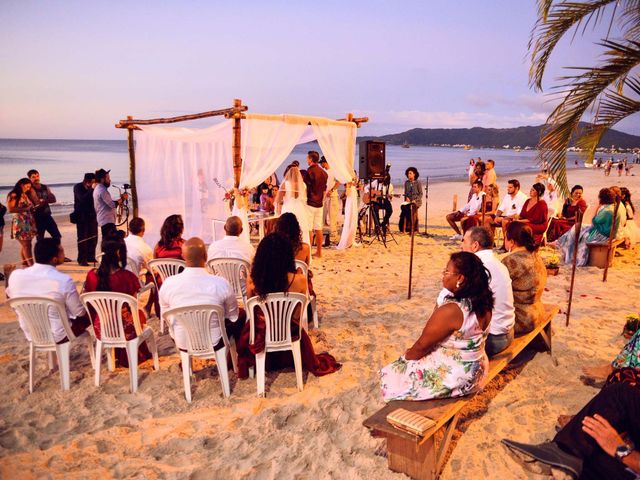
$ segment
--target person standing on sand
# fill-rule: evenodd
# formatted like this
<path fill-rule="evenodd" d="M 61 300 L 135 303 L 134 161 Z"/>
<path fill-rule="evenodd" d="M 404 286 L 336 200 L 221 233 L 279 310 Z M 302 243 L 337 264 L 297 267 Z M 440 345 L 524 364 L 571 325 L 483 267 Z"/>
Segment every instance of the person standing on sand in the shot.
<path fill-rule="evenodd" d="M 95 209 L 94 207 L 93 196 L 95 181 L 95 174 L 91 173 L 85 173 L 83 181 L 73 186 L 74 198 L 74 210 L 73 214 L 76 225 L 77 234 L 78 264 L 82 266 L 88 266 L 88 262 L 96 262 L 95 253 L 97 243 L 98 227 Z"/>
<path fill-rule="evenodd" d="M 117 205 L 123 202 L 128 196 L 126 193 L 121 196 L 121 198 L 116 201 L 112 198 L 108 191 L 109 186 L 111 185 L 110 170 L 99 169 L 95 173 L 96 186 L 93 192 L 93 199 L 97 220 L 98 226 L 100 226 L 102 237 L 106 237 L 109 232 L 116 230 L 115 219 L 115 210 Z"/>
<path fill-rule="evenodd" d="M 309 166 L 305 180 L 307 187 L 307 202 L 310 228 L 313 230 L 309 232 L 310 238 L 310 242 L 313 243 L 313 238 L 315 233 L 316 248 L 316 252 L 315 256 L 321 257 L 323 238 L 323 203 L 324 195 L 326 190 L 328 175 L 319 165 L 319 155 L 317 151 L 308 151 L 307 162 Z"/>
<path fill-rule="evenodd" d="M 486 161 L 485 168 L 485 172 L 482 178 L 483 185 L 488 185 L 497 184 L 497 175 L 495 169 L 495 164 L 494 160 L 490 159 Z"/>
<path fill-rule="evenodd" d="M 327 184 L 323 209 L 324 226 L 325 225 L 329 227 L 331 241 L 337 240 L 338 234 L 338 230 L 337 226 L 339 210 L 339 201 L 338 188 L 340 184 L 332 173 L 330 165 L 324 156 L 322 156 L 320 162 L 320 166 L 324 169 L 328 176 Z"/>
<path fill-rule="evenodd" d="M 61 238 L 61 234 L 57 225 L 52 216 L 51 210 L 49 205 L 57 201 L 55 196 L 49 187 L 40 182 L 40 175 L 37 170 L 33 169 L 27 172 L 27 176 L 30 180 L 32 184 L 32 188 L 28 193 L 30 201 L 34 206 L 34 218 L 36 223 L 38 240 L 44 238 L 45 232 L 48 232 L 52 238 Z"/>
<path fill-rule="evenodd" d="M 3 244 L 3 240 L 4 228 L 5 224 L 4 217 L 7 211 L 7 207 L 5 206 L 0 202 L 0 253 L 2 252 Z M 5 279 L 4 275 L 1 271 L 0 274 L 0 281 L 4 281 Z"/>

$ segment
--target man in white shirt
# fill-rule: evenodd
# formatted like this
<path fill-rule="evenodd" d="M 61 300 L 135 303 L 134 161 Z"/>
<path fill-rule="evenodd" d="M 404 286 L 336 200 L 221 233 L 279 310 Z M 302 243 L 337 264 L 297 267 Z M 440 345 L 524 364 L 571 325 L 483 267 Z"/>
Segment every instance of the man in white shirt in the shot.
<path fill-rule="evenodd" d="M 324 208 L 324 224 L 329 226 L 330 236 L 331 241 L 338 241 L 338 232 L 337 225 L 340 205 L 338 193 L 338 188 L 340 184 L 335 178 L 329 164 L 323 155 L 320 160 L 320 165 L 326 172 L 328 176 L 327 181 L 327 185 L 325 193 Z"/>
<path fill-rule="evenodd" d="M 124 239 L 127 250 L 127 256 L 133 260 L 136 264 L 140 275 L 147 273 L 147 262 L 153 258 L 153 249 L 144 241 L 143 237 L 145 233 L 145 221 L 141 218 L 137 217 L 132 219 L 129 225 L 129 235 Z"/>
<path fill-rule="evenodd" d="M 390 175 L 387 170 L 384 179 L 375 179 L 365 185 L 364 192 L 369 194 L 370 203 L 374 210 L 375 214 L 379 217 L 379 211 L 384 209 L 384 215 L 381 224 L 381 228 L 388 228 L 390 218 L 393 211 L 391 200 L 393 195 L 394 189 Z M 386 167 L 390 168 L 390 164 Z"/>
<path fill-rule="evenodd" d="M 503 230 L 503 239 L 505 235 L 506 226 L 514 219 L 515 215 L 519 215 L 527 198 L 526 194 L 520 191 L 520 182 L 516 179 L 508 180 L 507 193 L 502 200 L 499 205 L 496 212 L 496 216 L 492 225 L 501 227 Z M 506 250 L 503 245 L 502 250 Z"/>
<path fill-rule="evenodd" d="M 6 291 L 7 297 L 12 298 L 30 296 L 46 297 L 64 304 L 72 331 L 77 336 L 82 334 L 92 324 L 81 302 L 73 280 L 71 277 L 57 270 L 56 266 L 64 263 L 65 254 L 59 238 L 42 238 L 36 244 L 34 250 L 35 264 L 27 268 L 13 271 L 9 279 L 9 285 Z M 49 314 L 54 340 L 58 343 L 66 343 L 68 339 L 60 318 L 57 311 L 50 310 Z M 31 336 L 24 319 L 19 315 L 19 323 L 26 337 L 30 342 Z"/>
<path fill-rule="evenodd" d="M 225 328 L 228 335 L 238 340 L 246 319 L 243 312 L 239 319 L 239 311 L 236 296 L 231 286 L 224 278 L 209 274 L 205 268 L 207 253 L 204 243 L 200 238 L 194 237 L 183 243 L 182 252 L 187 267 L 179 274 L 167 278 L 163 283 L 159 293 L 161 308 L 163 312 L 173 308 L 203 304 L 219 305 L 224 308 L 225 325 L 220 326 L 218 321 L 211 322 L 211 333 L 214 349 L 218 350 L 224 346 L 220 329 Z M 178 323 L 172 323 L 173 337 L 178 349 L 187 350 L 187 339 L 186 334 Z"/>
<path fill-rule="evenodd" d="M 460 221 L 463 231 L 466 231 L 465 224 L 466 219 L 475 215 L 482 209 L 482 200 L 484 196 L 482 181 L 476 180 L 472 185 L 472 196 L 468 203 L 458 210 L 447 215 L 446 219 L 449 224 L 456 233 L 455 235 L 451 237 L 451 240 L 462 240 L 462 233 L 455 222 Z"/>
<path fill-rule="evenodd" d="M 240 237 L 243 231 L 242 220 L 236 216 L 230 216 L 225 223 L 224 228 L 226 234 L 224 238 L 214 242 L 209 246 L 208 253 L 208 259 L 221 258 L 236 258 L 244 260 L 251 263 L 255 252 L 254 247 L 247 241 Z"/>

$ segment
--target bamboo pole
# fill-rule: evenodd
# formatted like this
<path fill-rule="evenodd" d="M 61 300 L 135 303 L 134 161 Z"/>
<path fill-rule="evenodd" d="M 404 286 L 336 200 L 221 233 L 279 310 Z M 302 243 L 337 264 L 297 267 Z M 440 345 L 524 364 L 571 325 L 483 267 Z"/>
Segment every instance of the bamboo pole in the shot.
<path fill-rule="evenodd" d="M 410 205 L 411 238 L 410 259 L 409 281 L 408 290 L 408 299 L 411 299 L 412 289 L 412 276 L 413 260 L 414 248 L 415 230 L 413 222 L 413 217 L 414 217 L 413 213 L 415 205 L 416 204 L 412 203 Z"/>
<path fill-rule="evenodd" d="M 575 229 L 574 254 L 572 264 L 572 269 L 570 285 L 569 296 L 567 308 L 566 319 L 566 326 L 570 325 L 569 324 L 574 286 L 576 268 L 577 264 L 577 256 L 579 240 L 583 219 L 583 212 L 578 208 L 576 219 Z"/>
<path fill-rule="evenodd" d="M 245 111 L 249 108 L 241 103 L 237 107 L 234 102 L 234 107 L 230 108 L 210 111 L 173 117 L 167 117 L 151 119 L 133 119 L 132 117 L 128 116 L 126 120 L 121 120 L 114 126 L 117 128 L 127 128 L 134 125 L 148 125 L 174 123 L 223 115 L 233 115 L 239 112 Z"/>
<path fill-rule="evenodd" d="M 134 134 L 134 129 L 132 124 L 127 128 L 128 132 L 128 145 L 129 157 L 130 161 L 129 170 L 131 189 L 132 202 L 133 210 L 133 218 L 138 217 L 138 203 L 136 179 L 136 161 L 135 157 Z M 130 120 L 134 118 L 131 116 L 126 117 Z"/>
<path fill-rule="evenodd" d="M 426 179 L 425 190 L 425 229 L 424 234 L 425 236 L 429 236 L 428 231 L 428 213 L 429 191 L 429 178 L 427 175 Z"/>
<path fill-rule="evenodd" d="M 234 109 L 236 110 L 232 117 L 234 122 L 233 125 L 233 143 L 232 147 L 234 176 L 234 185 L 237 189 L 239 186 L 242 165 L 241 152 L 241 120 L 242 116 L 241 111 L 242 103 L 241 99 L 234 99 Z"/>
<path fill-rule="evenodd" d="M 612 248 L 613 238 L 616 232 L 616 228 L 617 214 L 620 204 L 620 200 L 617 199 L 614 207 L 612 223 L 610 230 L 608 242 L 607 254 L 606 261 L 604 269 L 602 282 L 606 282 L 608 273 L 609 265 L 610 261 L 612 261 L 611 257 L 612 253 Z"/>
<path fill-rule="evenodd" d="M 481 217 L 481 226 L 484 226 L 485 219 L 486 203 L 486 195 L 482 193 Z"/>

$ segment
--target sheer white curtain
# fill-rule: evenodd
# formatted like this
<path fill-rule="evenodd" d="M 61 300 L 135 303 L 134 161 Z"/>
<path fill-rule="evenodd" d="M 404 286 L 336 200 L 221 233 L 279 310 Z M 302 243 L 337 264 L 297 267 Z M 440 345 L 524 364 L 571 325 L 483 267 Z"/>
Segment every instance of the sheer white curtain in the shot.
<path fill-rule="evenodd" d="M 321 149 L 329 164 L 337 180 L 344 184 L 353 180 L 356 175 L 354 171 L 356 130 L 356 125 L 351 122 L 330 120 L 325 118 L 313 117 L 309 118 Z M 357 225 L 357 196 L 353 187 L 353 195 L 347 194 L 345 208 L 345 219 L 338 249 L 348 248 L 354 242 Z"/>
<path fill-rule="evenodd" d="M 223 201 L 224 189 L 233 189 L 232 142 L 232 121 L 225 121 L 208 128 L 196 129 L 143 126 L 136 136 L 136 177 L 139 211 L 146 224 L 145 240 L 153 246 L 159 238 L 160 228 L 165 218 L 173 213 L 183 215 L 185 227 L 184 237 L 199 236 L 206 242 L 212 241 L 212 219 L 225 220 L 229 214 L 228 205 Z M 216 181 L 224 187 L 218 187 Z"/>

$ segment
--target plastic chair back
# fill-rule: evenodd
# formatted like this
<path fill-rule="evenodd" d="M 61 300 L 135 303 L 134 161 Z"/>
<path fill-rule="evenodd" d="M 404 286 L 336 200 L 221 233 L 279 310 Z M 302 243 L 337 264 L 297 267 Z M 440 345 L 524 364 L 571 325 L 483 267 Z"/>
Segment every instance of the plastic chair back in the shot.
<path fill-rule="evenodd" d="M 246 304 L 246 280 L 249 274 L 250 268 L 250 264 L 244 260 L 236 258 L 216 258 L 208 261 L 207 264 L 209 271 L 226 279 L 232 287 L 238 300 L 242 300 L 243 304 Z"/>
<path fill-rule="evenodd" d="M 309 296 L 308 281 L 308 276 L 309 268 L 307 264 L 302 260 L 296 259 L 295 262 L 296 269 L 300 268 L 303 274 L 307 280 L 306 289 L 307 287 L 307 297 Z"/>
<path fill-rule="evenodd" d="M 32 343 L 36 346 L 41 347 L 55 347 L 56 343 L 53 335 L 50 317 L 52 313 L 57 314 L 60 318 L 66 334 L 70 341 L 76 338 L 71 329 L 69 323 L 65 308 L 63 304 L 57 301 L 44 297 L 16 297 L 8 299 L 8 305 L 19 315 L 30 334 Z"/>
<path fill-rule="evenodd" d="M 115 292 L 92 292 L 88 293 L 83 293 L 80 297 L 88 312 L 93 309 L 100 319 L 100 340 L 104 343 L 122 343 L 126 344 L 127 340 L 125 334 L 123 322 L 122 311 L 125 304 L 130 308 L 137 336 L 140 336 L 142 332 L 138 310 L 138 304 L 137 299 L 127 294 Z"/>
<path fill-rule="evenodd" d="M 186 333 L 187 343 L 187 349 L 190 355 L 199 356 L 214 354 L 213 341 L 211 334 L 212 326 L 213 322 L 217 322 L 221 331 L 224 331 L 224 310 L 220 305 L 202 304 L 175 308 L 166 311 L 163 315 L 169 320 L 175 317 L 175 321 L 180 324 Z"/>
<path fill-rule="evenodd" d="M 268 294 L 264 301 L 257 297 L 253 297 L 247 300 L 247 311 L 250 317 L 250 342 L 253 343 L 255 336 L 255 328 L 254 309 L 259 307 L 262 311 L 264 316 L 266 329 L 265 334 L 265 346 L 266 350 L 276 350 L 282 347 L 286 347 L 290 346 L 292 342 L 291 329 L 291 322 L 297 307 L 300 305 L 300 315 L 302 316 L 307 303 L 307 298 L 305 294 L 280 292 Z"/>
<path fill-rule="evenodd" d="M 186 267 L 185 261 L 180 259 L 153 259 L 148 262 L 148 266 L 153 274 L 158 274 L 163 282 L 168 277 L 178 274 Z"/>

